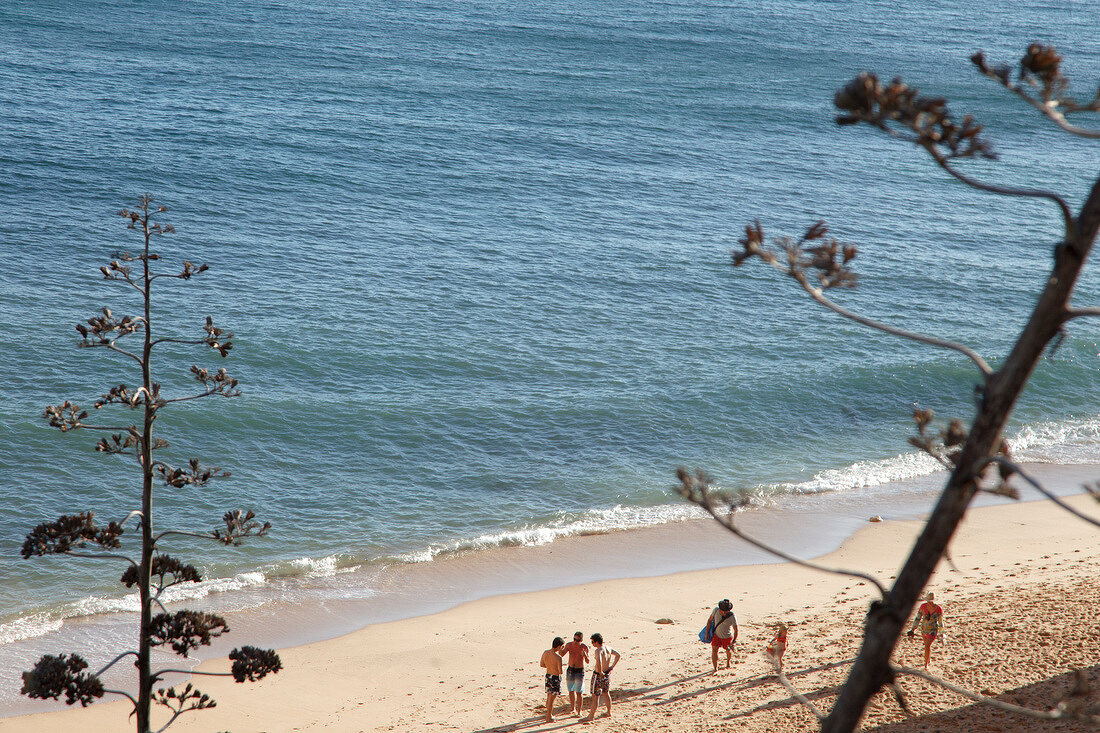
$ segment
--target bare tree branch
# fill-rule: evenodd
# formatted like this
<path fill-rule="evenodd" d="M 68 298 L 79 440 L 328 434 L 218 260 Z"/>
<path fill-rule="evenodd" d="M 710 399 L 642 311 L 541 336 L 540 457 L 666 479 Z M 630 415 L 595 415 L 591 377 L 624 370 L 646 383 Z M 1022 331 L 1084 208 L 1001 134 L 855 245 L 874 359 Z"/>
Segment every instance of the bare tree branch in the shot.
<path fill-rule="evenodd" d="M 135 354 L 118 347 L 112 342 L 100 343 L 90 342 L 83 348 L 91 348 L 102 347 L 120 354 L 129 358 L 140 364 L 142 363 L 141 357 Z"/>
<path fill-rule="evenodd" d="M 189 675 L 220 676 L 233 676 L 232 672 L 209 672 L 192 669 L 162 669 L 155 672 L 154 676 L 159 678 L 167 674 L 173 673 Z"/>
<path fill-rule="evenodd" d="M 128 698 L 135 707 L 138 705 L 137 700 L 133 696 L 128 693 L 124 691 L 111 689 L 104 689 L 104 693 L 116 694 Z"/>
<path fill-rule="evenodd" d="M 116 663 L 126 657 L 132 655 L 137 657 L 137 652 L 132 650 L 121 653 L 99 670 L 94 676 L 100 676 Z"/>
<path fill-rule="evenodd" d="M 736 268 L 755 256 L 795 280 L 815 301 L 838 314 L 865 326 L 907 339 L 957 351 L 968 357 L 987 378 L 993 371 L 983 358 L 968 346 L 941 338 L 904 330 L 857 314 L 826 298 L 823 289 L 839 287 L 854 287 L 857 277 L 848 267 L 848 262 L 856 257 L 856 247 L 842 244 L 835 240 L 823 241 L 828 231 L 823 221 L 815 222 L 797 241 L 786 236 L 774 239 L 772 247 L 766 246 L 763 229 L 758 221 L 745 227 L 745 236 L 740 239 L 741 251 L 734 251 L 732 261 Z M 809 273 L 813 271 L 820 286 L 811 282 Z"/>
<path fill-rule="evenodd" d="M 96 554 L 88 553 L 66 552 L 62 554 L 72 557 L 76 557 L 90 559 L 96 559 L 111 558 L 124 560 L 132 565 L 136 565 L 139 564 L 131 558 L 127 556 L 119 554 L 106 552 Z"/>
<path fill-rule="evenodd" d="M 207 534 L 176 530 L 165 530 L 158 534 L 153 539 L 154 543 L 158 542 L 162 538 L 169 535 L 190 537 L 194 538 L 198 538 L 206 540 L 215 540 L 219 539 L 211 533 Z"/>
<path fill-rule="evenodd" d="M 886 589 L 877 579 L 870 575 L 861 572 L 827 567 L 792 555 L 762 542 L 743 532 L 735 523 L 733 511 L 738 505 L 730 503 L 730 514 L 722 515 L 715 510 L 709 489 L 709 479 L 701 473 L 692 474 L 683 468 L 676 470 L 681 483 L 678 491 L 685 499 L 699 506 L 735 536 L 764 551 L 786 561 L 817 571 L 865 580 L 877 589 L 881 597 L 885 597 Z"/>
<path fill-rule="evenodd" d="M 816 705 L 797 690 L 782 670 L 778 660 L 774 657 L 769 655 L 769 660 L 772 664 L 778 680 L 796 700 L 809 710 L 819 721 L 823 721 L 826 716 Z"/>
<path fill-rule="evenodd" d="M 893 670 L 898 673 L 916 676 L 975 702 L 989 705 L 1005 711 L 1040 720 L 1053 720 L 1074 719 L 1100 725 L 1100 716 L 1084 714 L 1074 714 L 1068 711 L 1062 703 L 1050 711 L 1042 711 L 1015 705 L 981 695 L 955 685 L 927 672 L 899 665 L 891 665 Z"/>
<path fill-rule="evenodd" d="M 1006 66 L 992 67 L 988 65 L 982 52 L 975 53 L 970 59 L 982 74 L 994 80 L 1052 121 L 1064 131 L 1077 136 L 1100 140 L 1100 130 L 1079 127 L 1069 122 L 1065 115 L 1069 113 L 1100 111 L 1100 90 L 1089 104 L 1082 106 L 1070 98 L 1061 96 L 1068 86 L 1068 80 L 1061 74 L 1060 65 L 1062 60 L 1053 47 L 1033 43 L 1021 60 L 1016 83 L 1011 79 L 1012 70 Z M 1033 88 L 1040 88 L 1040 98 L 1035 98 L 1021 85 L 1021 81 Z"/>
<path fill-rule="evenodd" d="M 954 350 L 964 355 L 974 363 L 984 376 L 988 377 L 993 371 L 985 360 L 971 348 L 959 343 L 933 336 L 909 331 L 862 316 L 845 308 L 825 297 L 821 289 L 813 286 L 804 275 L 794 274 L 795 279 L 812 298 L 820 304 L 840 315 L 863 325 L 893 335 L 934 346 Z"/>
<path fill-rule="evenodd" d="M 992 456 L 988 461 L 1005 467 L 1014 474 L 1018 475 L 1037 491 L 1045 496 L 1056 505 L 1071 514 L 1095 526 L 1100 527 L 1100 521 L 1081 512 L 1065 502 L 1057 495 L 1045 488 L 1035 479 L 1029 475 L 1017 464 L 1001 456 Z"/>
<path fill-rule="evenodd" d="M 922 144 L 922 146 L 942 169 L 961 182 L 976 189 L 1005 196 L 1039 198 L 1043 198 L 1053 202 L 1057 205 L 1062 216 L 1067 236 L 1069 236 L 1074 224 L 1072 212 L 1063 198 L 1052 192 L 1036 189 L 1028 189 L 1007 187 L 984 183 L 962 173 L 952 166 L 946 158 L 930 144 Z"/>

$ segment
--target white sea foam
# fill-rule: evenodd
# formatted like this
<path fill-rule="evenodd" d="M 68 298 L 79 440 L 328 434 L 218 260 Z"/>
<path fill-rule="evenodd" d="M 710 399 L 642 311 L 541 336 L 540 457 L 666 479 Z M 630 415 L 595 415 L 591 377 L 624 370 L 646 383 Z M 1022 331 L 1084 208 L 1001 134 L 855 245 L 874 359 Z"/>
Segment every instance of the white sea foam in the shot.
<path fill-rule="evenodd" d="M 1100 417 L 1077 420 L 1039 423 L 1022 427 L 1007 439 L 1017 461 L 1076 464 L 1100 462 Z"/>
<path fill-rule="evenodd" d="M 232 591 L 264 584 L 268 579 L 262 571 L 254 571 L 236 575 L 230 578 L 218 578 L 205 580 L 201 582 L 184 584 L 167 589 L 162 596 L 161 600 L 166 603 L 202 598 L 212 594 Z"/>
<path fill-rule="evenodd" d="M 940 463 L 927 454 L 916 452 L 908 452 L 886 459 L 871 461 L 859 461 L 846 467 L 821 471 L 805 482 L 781 484 L 777 487 L 780 493 L 808 494 L 830 492 L 845 491 L 876 486 L 886 483 L 924 476 L 944 468 Z"/>
<path fill-rule="evenodd" d="M 705 516 L 701 510 L 686 504 L 632 507 L 619 505 L 608 508 L 592 509 L 579 516 L 564 514 L 545 526 L 529 526 L 431 546 L 427 548 L 403 554 L 392 558 L 402 562 L 417 563 L 430 561 L 440 556 L 493 548 L 546 545 L 562 537 L 593 535 L 660 524 Z"/>
<path fill-rule="evenodd" d="M 0 624 L 0 644 L 5 644 L 39 636 L 60 629 L 64 620 L 52 614 L 44 612 L 19 617 L 5 624 Z"/>

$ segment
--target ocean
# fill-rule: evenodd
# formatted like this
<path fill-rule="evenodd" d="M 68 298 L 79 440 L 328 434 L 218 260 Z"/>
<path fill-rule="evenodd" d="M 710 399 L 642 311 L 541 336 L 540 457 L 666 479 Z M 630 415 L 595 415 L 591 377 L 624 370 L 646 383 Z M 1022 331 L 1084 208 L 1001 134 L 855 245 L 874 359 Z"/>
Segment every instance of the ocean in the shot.
<path fill-rule="evenodd" d="M 660 569 L 640 551 L 621 566 L 579 550 L 569 571 L 531 577 L 507 553 L 698 519 L 674 494 L 676 466 L 702 467 L 725 489 L 751 491 L 763 508 L 865 518 L 865 507 L 932 495 L 936 465 L 907 446 L 913 404 L 969 419 L 976 372 L 964 358 L 860 328 L 814 305 L 790 282 L 758 265 L 733 269 L 729 256 L 746 224 L 758 218 L 769 233 L 797 235 L 818 218 L 859 249 L 860 288 L 833 294 L 844 305 L 879 320 L 969 343 L 995 365 L 1007 353 L 1045 278 L 1059 233 L 1058 212 L 1045 201 L 991 196 L 952 181 L 912 145 L 834 123 L 833 93 L 862 70 L 904 79 L 982 121 L 1001 158 L 959 164 L 982 180 L 1056 190 L 1077 206 L 1097 173 L 1096 146 L 1065 135 L 975 71 L 967 59 L 975 50 L 1012 64 L 1035 39 L 1057 46 L 1082 98 L 1092 94 L 1100 66 L 1099 18 L 1091 2 L 1010 0 L 977 10 L 972 3 L 796 0 L 708 2 L 232 2 L 148 3 L 6 0 L 0 7 L 0 316 L 7 337 L 0 439 L 0 676 L 10 680 L 64 638 L 109 648 L 115 637 L 82 637 L 94 623 L 120 630 L 137 603 L 118 583 L 115 563 L 64 558 L 19 559 L 21 540 L 35 524 L 88 509 L 107 521 L 135 509 L 140 482 L 131 463 L 92 451 L 99 434 L 57 432 L 40 419 L 44 407 L 67 399 L 88 405 L 113 385 L 136 382 L 131 363 L 98 349 L 77 349 L 74 326 L 103 307 L 133 313 L 134 294 L 97 274 L 114 253 L 141 245 L 115 213 L 150 192 L 178 232 L 154 241 L 167 270 L 184 258 L 211 266 L 193 281 L 158 281 L 154 319 L 164 335 L 195 336 L 208 314 L 236 334 L 230 358 L 172 344 L 156 357 L 156 376 L 176 396 L 190 393 L 189 366 L 224 366 L 242 382 L 241 398 L 187 401 L 164 411 L 158 423 L 171 462 L 197 456 L 234 474 L 203 489 L 157 492 L 157 526 L 208 532 L 229 508 L 253 509 L 275 529 L 235 548 L 184 540 L 169 551 L 200 566 L 207 580 L 177 595 L 231 612 L 374 600 L 386 611 L 356 611 L 337 627 L 424 611 L 384 600 L 412 587 L 441 603 L 575 579 Z M 1060 348 L 1039 367 L 1008 431 L 1017 456 L 1034 464 L 1100 463 L 1100 327 L 1075 320 Z M 441 562 L 510 564 L 507 583 L 486 570 L 457 595 L 438 592 Z M 1077 292 L 1077 303 L 1096 304 L 1100 283 L 1090 266 Z M 0 715 L 20 703 L 0 694 Z"/>

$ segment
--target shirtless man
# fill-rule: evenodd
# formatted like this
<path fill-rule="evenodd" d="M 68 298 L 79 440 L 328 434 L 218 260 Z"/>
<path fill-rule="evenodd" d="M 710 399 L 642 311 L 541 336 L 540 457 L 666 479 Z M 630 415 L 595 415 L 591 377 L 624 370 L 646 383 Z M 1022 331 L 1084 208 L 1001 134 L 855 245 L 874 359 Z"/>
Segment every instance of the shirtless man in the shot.
<path fill-rule="evenodd" d="M 595 650 L 594 655 L 592 693 L 590 715 L 581 722 L 590 722 L 594 720 L 599 701 L 603 699 L 606 706 L 606 713 L 604 717 L 611 717 L 611 698 L 609 692 L 609 675 L 620 660 L 620 653 L 604 645 L 602 634 L 596 633 L 589 637 Z"/>
<path fill-rule="evenodd" d="M 584 667 L 589 660 L 588 646 L 583 643 L 583 632 L 576 631 L 572 640 L 558 651 L 559 655 L 569 654 L 566 672 L 566 682 L 570 704 L 570 715 L 575 713 L 578 717 L 582 715 L 583 709 L 582 701 L 583 693 Z"/>
<path fill-rule="evenodd" d="M 552 709 L 554 698 L 561 694 L 562 661 L 558 651 L 564 644 L 563 638 L 555 637 L 552 643 L 552 648 L 544 651 L 539 665 L 547 670 L 545 677 L 545 688 L 547 693 L 546 708 L 546 722 L 553 722 Z"/>

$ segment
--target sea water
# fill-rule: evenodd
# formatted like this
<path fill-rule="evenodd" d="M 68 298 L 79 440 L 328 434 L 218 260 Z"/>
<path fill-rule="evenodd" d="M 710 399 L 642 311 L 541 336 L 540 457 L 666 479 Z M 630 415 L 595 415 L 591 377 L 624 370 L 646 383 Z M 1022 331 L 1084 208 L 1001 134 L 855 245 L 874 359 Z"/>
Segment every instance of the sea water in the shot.
<path fill-rule="evenodd" d="M 674 493 L 676 465 L 706 469 L 722 488 L 746 490 L 772 508 L 811 494 L 819 507 L 858 506 L 871 492 L 929 475 L 938 465 L 907 447 L 914 404 L 966 420 L 978 374 L 966 358 L 861 328 L 817 307 L 789 280 L 757 263 L 734 270 L 729 257 L 746 224 L 758 218 L 769 233 L 795 235 L 822 218 L 836 236 L 859 247 L 860 288 L 830 295 L 866 316 L 966 343 L 997 365 L 1028 315 L 1060 236 L 1058 211 L 1044 200 L 996 197 L 955 183 L 911 144 L 834 123 L 833 93 L 862 70 L 903 78 L 983 122 L 1000 158 L 958 164 L 986 182 L 1054 190 L 1077 207 L 1099 169 L 1096 145 L 1064 134 L 970 66 L 972 51 L 1012 64 L 1035 39 L 1057 45 L 1083 99 L 1100 77 L 1100 17 L 1091 2 L 1013 0 L 976 10 L 972 3 L 791 0 L 708 2 L 211 2 L 6 2 L 0 5 L 0 321 L 6 334 L 0 451 L 0 644 L 27 645 L 87 618 L 122 618 L 136 607 L 112 561 L 18 558 L 23 536 L 35 525 L 78 510 L 117 520 L 136 507 L 139 482 L 133 463 L 91 450 L 101 434 L 56 432 L 40 416 L 45 406 L 69 399 L 87 405 L 112 386 L 138 381 L 132 360 L 100 349 L 77 349 L 74 326 L 99 309 L 136 313 L 134 292 L 97 274 L 114 252 L 141 246 L 115 212 L 150 192 L 178 233 L 155 239 L 164 272 L 186 258 L 212 268 L 195 280 L 157 280 L 153 319 L 160 335 L 194 339 L 207 315 L 236 334 L 230 357 L 175 343 L 157 349 L 155 375 L 175 397 L 195 393 L 189 366 L 225 367 L 242 382 L 242 397 L 178 402 L 157 420 L 170 464 L 197 456 L 234 474 L 200 489 L 156 491 L 157 527 L 209 532 L 229 508 L 252 509 L 275 526 L 270 536 L 231 548 L 184 539 L 169 551 L 201 567 L 206 582 L 179 592 L 245 608 L 273 588 L 300 600 L 327 577 L 326 592 L 349 600 L 393 592 L 395 569 L 494 548 L 531 546 L 697 517 Z M 1100 331 L 1080 320 L 1036 373 L 1008 432 L 1021 459 L 1062 464 L 1100 462 Z M 1096 305 L 1100 288 L 1090 267 L 1077 291 L 1077 303 Z M 105 424 L 129 424 L 133 415 L 103 409 Z"/>

